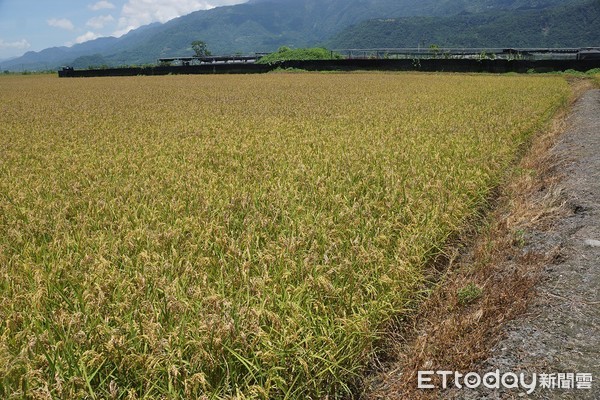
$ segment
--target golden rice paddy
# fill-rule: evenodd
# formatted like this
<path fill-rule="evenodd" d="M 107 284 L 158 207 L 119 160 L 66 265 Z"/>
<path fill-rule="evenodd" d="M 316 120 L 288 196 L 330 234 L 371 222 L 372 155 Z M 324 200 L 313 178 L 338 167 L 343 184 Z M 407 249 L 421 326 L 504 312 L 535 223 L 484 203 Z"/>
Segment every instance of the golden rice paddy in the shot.
<path fill-rule="evenodd" d="M 561 77 L 358 73 L 354 74 L 272 74 L 257 76 L 181 76 L 75 79 L 60 79 L 49 76 L 9 76 L 0 78 L 0 398 L 66 398 L 339 398 L 351 392 L 375 352 L 387 322 L 409 309 L 421 298 L 427 263 L 444 249 L 448 238 L 465 227 L 490 196 L 531 134 L 540 129 L 567 97 L 570 89 Z"/>

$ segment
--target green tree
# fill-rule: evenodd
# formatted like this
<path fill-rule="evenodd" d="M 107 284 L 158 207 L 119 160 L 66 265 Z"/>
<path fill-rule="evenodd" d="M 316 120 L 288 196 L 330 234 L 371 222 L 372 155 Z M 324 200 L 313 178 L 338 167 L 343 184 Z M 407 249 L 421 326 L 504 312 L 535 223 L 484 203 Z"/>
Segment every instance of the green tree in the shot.
<path fill-rule="evenodd" d="M 206 42 L 200 40 L 196 40 L 191 43 L 192 48 L 195 53 L 196 57 L 206 57 L 211 55 L 211 53 L 208 49 Z"/>
<path fill-rule="evenodd" d="M 286 46 L 282 46 L 276 51 L 278 52 L 271 53 L 259 59 L 256 63 L 267 64 L 290 60 L 317 60 L 340 59 L 343 57 L 339 54 L 323 48 L 306 48 L 292 49 Z"/>

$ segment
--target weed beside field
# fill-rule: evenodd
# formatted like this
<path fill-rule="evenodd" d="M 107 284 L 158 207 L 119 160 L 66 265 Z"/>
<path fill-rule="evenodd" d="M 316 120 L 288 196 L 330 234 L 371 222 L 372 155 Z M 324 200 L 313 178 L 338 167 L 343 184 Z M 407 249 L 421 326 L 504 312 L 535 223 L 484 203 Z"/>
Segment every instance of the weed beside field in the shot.
<path fill-rule="evenodd" d="M 421 297 L 426 265 L 483 204 L 529 136 L 543 125 L 568 95 L 568 86 L 561 77 L 476 76 L 392 74 L 280 74 L 265 76 L 182 76 L 60 80 L 50 77 L 7 77 L 0 82 L 0 281 L 0 394 L 5 397 L 70 398 L 180 398 L 221 397 L 256 398 L 338 398 L 349 392 L 371 358 L 386 322 L 412 308 Z"/>

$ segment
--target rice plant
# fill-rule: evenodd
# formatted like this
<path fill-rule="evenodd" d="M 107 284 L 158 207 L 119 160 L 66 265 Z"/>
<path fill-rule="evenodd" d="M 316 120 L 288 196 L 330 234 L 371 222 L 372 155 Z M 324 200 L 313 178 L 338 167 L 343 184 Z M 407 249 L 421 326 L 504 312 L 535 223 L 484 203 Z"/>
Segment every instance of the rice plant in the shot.
<path fill-rule="evenodd" d="M 361 73 L 355 74 L 275 74 L 256 76 L 184 76 L 72 79 L 43 76 L 0 77 L 0 398 L 244 398 L 253 399 L 340 398 L 350 393 L 375 351 L 388 321 L 412 308 L 421 297 L 426 265 L 484 204 L 531 134 L 540 129 L 570 93 L 564 79 L 554 76 L 517 76 Z"/>

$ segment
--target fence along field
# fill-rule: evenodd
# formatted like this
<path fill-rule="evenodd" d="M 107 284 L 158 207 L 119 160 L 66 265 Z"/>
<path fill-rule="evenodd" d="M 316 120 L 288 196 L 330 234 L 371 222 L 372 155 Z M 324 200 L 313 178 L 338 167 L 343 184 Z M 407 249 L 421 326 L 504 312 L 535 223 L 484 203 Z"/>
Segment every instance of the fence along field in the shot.
<path fill-rule="evenodd" d="M 391 74 L 272 74 L 257 76 L 176 76 L 58 80 L 48 76 L 1 77 L 0 87 L 0 396 L 46 398 L 192 398 L 211 397 L 266 398 L 308 398 L 339 397 L 353 388 L 373 353 L 387 321 L 409 309 L 420 298 L 425 265 L 483 204 L 527 138 L 547 121 L 570 93 L 561 77 Z"/>

